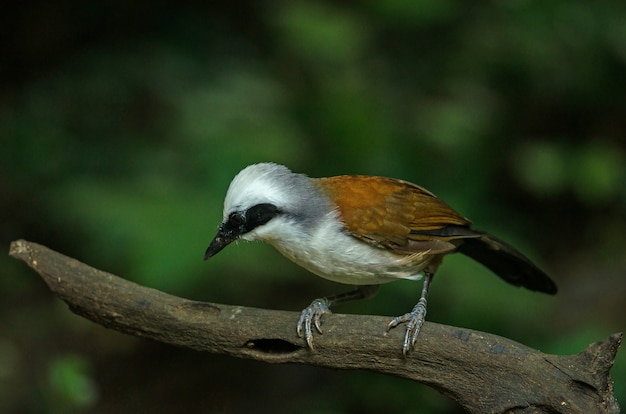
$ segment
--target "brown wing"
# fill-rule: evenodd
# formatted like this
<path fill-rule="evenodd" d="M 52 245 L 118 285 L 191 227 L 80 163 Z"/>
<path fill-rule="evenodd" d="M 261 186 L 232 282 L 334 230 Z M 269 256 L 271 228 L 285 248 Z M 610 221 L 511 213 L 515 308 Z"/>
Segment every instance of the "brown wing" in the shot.
<path fill-rule="evenodd" d="M 319 179 L 319 183 L 338 206 L 347 231 L 353 236 L 374 245 L 401 253 L 409 254 L 428 250 L 434 253 L 443 253 L 456 249 L 456 244 L 450 242 L 455 239 L 478 236 L 469 229 L 470 222 L 428 191 L 412 183 L 388 178 L 364 176 L 338 176 Z"/>

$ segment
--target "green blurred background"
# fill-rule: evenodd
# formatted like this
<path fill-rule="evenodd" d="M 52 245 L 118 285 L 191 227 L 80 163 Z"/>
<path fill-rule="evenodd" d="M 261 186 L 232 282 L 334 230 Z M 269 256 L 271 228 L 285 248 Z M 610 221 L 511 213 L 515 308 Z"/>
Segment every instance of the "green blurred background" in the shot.
<path fill-rule="evenodd" d="M 469 2 L 451 0 L 207 2 L 68 2 L 25 1 L 1 16 L 0 101 L 0 235 L 6 252 L 12 239 L 25 238 L 144 285 L 196 300 L 298 311 L 316 297 L 348 289 L 308 274 L 265 245 L 239 243 L 206 263 L 201 258 L 221 219 L 221 204 L 231 177 L 248 163 L 272 160 L 313 176 L 357 173 L 402 178 L 427 187 L 483 228 L 518 246 L 554 277 L 561 291 L 554 297 L 511 287 L 464 256 L 447 257 L 435 280 L 429 302 L 429 320 L 499 334 L 550 353 L 572 354 L 626 327 L 626 3 L 622 0 L 591 2 L 585 0 Z M 277 366 L 188 351 L 109 331 L 72 314 L 25 264 L 0 255 L 0 411 L 22 413 L 248 412 L 357 413 L 457 413 L 458 406 L 421 384 L 370 373 L 335 371 L 302 366 Z M 420 294 L 420 283 L 402 281 L 384 286 L 376 299 L 340 307 L 336 311 L 396 316 L 412 308 Z M 612 371 L 617 397 L 626 401 L 626 357 L 623 349 Z"/>

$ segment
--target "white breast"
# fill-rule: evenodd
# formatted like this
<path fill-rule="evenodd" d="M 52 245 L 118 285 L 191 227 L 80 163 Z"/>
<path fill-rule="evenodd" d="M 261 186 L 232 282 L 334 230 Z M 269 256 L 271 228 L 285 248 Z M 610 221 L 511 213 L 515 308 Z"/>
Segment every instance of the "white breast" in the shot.
<path fill-rule="evenodd" d="M 284 217 L 277 218 L 253 231 L 243 238 L 251 240 L 262 240 L 271 244 L 287 258 L 317 275 L 336 282 L 357 285 L 378 284 L 400 279 L 411 279 L 416 280 L 422 277 L 421 272 L 427 264 L 419 255 L 400 255 L 372 246 L 353 237 L 341 230 L 336 211 L 332 211 L 317 222 L 314 228 L 307 232 L 298 225 L 295 220 Z"/>

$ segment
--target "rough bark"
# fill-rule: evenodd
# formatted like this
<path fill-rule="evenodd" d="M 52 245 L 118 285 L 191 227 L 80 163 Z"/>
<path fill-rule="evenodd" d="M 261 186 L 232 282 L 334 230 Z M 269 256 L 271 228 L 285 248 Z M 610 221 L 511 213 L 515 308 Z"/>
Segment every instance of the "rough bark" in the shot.
<path fill-rule="evenodd" d="M 25 262 L 39 274 L 55 294 L 68 304 L 73 312 L 108 328 L 182 347 L 275 363 L 297 363 L 344 369 L 362 369 L 406 378 L 431 386 L 456 401 L 471 413 L 619 413 L 619 408 L 613 394 L 613 385 L 609 373 L 621 341 L 622 333 L 613 334 L 606 339 L 592 344 L 577 355 L 564 356 L 545 354 L 508 339 L 483 332 L 426 322 L 420 334 L 417 351 L 404 358 L 401 352 L 402 328 L 387 332 L 388 317 L 333 314 L 324 316 L 324 334 L 315 336 L 315 350 L 311 352 L 294 332 L 299 313 L 191 301 L 138 285 L 111 274 L 93 268 L 35 243 L 19 240 L 11 244 L 10 255 Z"/>

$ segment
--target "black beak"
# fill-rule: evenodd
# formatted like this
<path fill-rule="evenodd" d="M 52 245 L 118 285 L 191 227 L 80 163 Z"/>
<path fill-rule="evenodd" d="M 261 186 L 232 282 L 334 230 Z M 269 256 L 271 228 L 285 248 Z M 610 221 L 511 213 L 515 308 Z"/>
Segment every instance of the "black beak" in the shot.
<path fill-rule="evenodd" d="M 208 259 L 220 252 L 221 250 L 234 241 L 239 237 L 231 233 L 230 234 L 226 233 L 220 228 L 217 234 L 208 247 L 206 251 L 204 256 L 204 260 Z"/>

